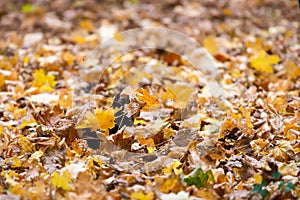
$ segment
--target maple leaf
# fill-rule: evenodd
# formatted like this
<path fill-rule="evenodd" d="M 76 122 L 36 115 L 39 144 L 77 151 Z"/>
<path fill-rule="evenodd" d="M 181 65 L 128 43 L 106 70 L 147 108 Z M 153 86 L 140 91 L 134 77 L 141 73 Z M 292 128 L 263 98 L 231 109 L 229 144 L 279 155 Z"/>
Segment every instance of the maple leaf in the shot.
<path fill-rule="evenodd" d="M 71 174 L 67 171 L 64 172 L 63 175 L 60 175 L 59 173 L 55 171 L 53 174 L 52 180 L 52 184 L 58 188 L 62 188 L 64 190 L 69 190 L 71 189 L 70 184 L 71 178 Z"/>
<path fill-rule="evenodd" d="M 145 102 L 148 107 L 159 105 L 159 103 L 158 98 L 150 94 L 146 89 L 141 88 L 140 87 L 137 91 L 136 95 L 140 100 Z"/>
<path fill-rule="evenodd" d="M 46 75 L 43 69 L 38 69 L 40 70 L 35 70 L 33 76 L 35 80 L 32 84 L 34 86 L 40 88 L 41 91 L 44 92 L 49 91 L 49 92 L 53 91 L 54 86 L 56 85 L 55 76 L 51 75 Z"/>
<path fill-rule="evenodd" d="M 100 129 L 108 133 L 108 129 L 113 128 L 115 125 L 115 121 L 114 110 L 111 108 L 105 110 L 102 108 L 96 108 L 94 111 L 95 114 L 89 111 L 85 114 L 86 119 L 83 122 L 76 126 L 77 129 L 87 128 L 91 128 L 93 132 L 94 131 L 98 129 Z"/>
<path fill-rule="evenodd" d="M 115 117 L 114 114 L 114 110 L 111 108 L 104 110 L 103 108 L 97 109 L 99 108 L 95 109 L 95 114 L 101 130 L 106 130 L 115 126 L 115 120 L 114 122 Z"/>
<path fill-rule="evenodd" d="M 273 73 L 274 71 L 273 67 L 270 65 L 275 64 L 277 64 L 280 60 L 280 58 L 276 55 L 266 55 L 268 54 L 264 51 L 259 51 L 257 55 L 250 59 L 250 63 L 251 65 L 255 70 L 264 72 L 269 73 Z"/>

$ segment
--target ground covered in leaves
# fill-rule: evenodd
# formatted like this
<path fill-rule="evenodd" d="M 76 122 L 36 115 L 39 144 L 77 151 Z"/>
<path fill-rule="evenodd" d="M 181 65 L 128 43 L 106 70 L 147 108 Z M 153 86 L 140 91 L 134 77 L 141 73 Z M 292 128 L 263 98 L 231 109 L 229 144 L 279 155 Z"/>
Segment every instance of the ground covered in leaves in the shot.
<path fill-rule="evenodd" d="M 0 1 L 0 195 L 0 199 L 199 199 L 300 199 L 300 83 L 299 6 L 297 0 L 218 0 L 188 1 L 184 0 L 146 1 L 81 0 L 25 1 Z M 95 90 L 96 105 L 83 116 L 78 115 L 83 111 L 74 106 L 79 100 L 74 94 L 81 67 L 91 51 L 103 40 L 111 37 L 117 32 L 140 27 L 164 27 L 180 31 L 192 37 L 205 47 L 214 58 L 225 94 L 225 98 L 221 107 L 224 112 L 221 118 L 210 113 L 206 106 L 221 108 L 209 103 L 209 99 L 204 95 L 206 87 L 185 60 L 177 55 L 162 51 L 138 50 L 119 59 L 103 73 Z M 151 80 L 159 77 L 165 81 L 161 84 L 147 84 L 125 95 L 118 95 L 120 78 L 135 80 L 141 74 L 127 73 L 133 65 L 146 65 L 153 62 L 169 66 L 170 70 L 160 74 L 160 69 L 142 75 Z M 196 104 L 186 113 L 180 113 L 183 106 L 176 101 L 182 90 L 192 95 Z M 128 152 L 144 153 L 142 157 L 131 157 L 113 148 L 117 146 Z M 190 81 L 193 87 L 187 86 L 184 81 L 173 76 L 174 71 Z M 86 79 L 93 79 L 91 71 Z M 184 105 L 188 99 L 181 98 Z"/>

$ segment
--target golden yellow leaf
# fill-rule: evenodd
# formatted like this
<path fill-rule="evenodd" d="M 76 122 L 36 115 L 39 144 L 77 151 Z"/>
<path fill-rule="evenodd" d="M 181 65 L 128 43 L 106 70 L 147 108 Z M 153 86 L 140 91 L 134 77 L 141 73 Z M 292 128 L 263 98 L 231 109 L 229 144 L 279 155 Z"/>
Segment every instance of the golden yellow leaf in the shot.
<path fill-rule="evenodd" d="M 255 173 L 257 174 L 254 174 L 255 183 L 257 184 L 261 184 L 263 179 L 262 175 L 259 173 Z"/>
<path fill-rule="evenodd" d="M 262 50 L 262 39 L 260 38 L 256 38 L 254 42 L 250 41 L 247 41 L 245 45 L 248 49 L 249 48 L 254 52 L 256 52 Z"/>
<path fill-rule="evenodd" d="M 208 52 L 213 55 L 217 53 L 219 50 L 219 48 L 217 44 L 216 45 L 215 37 L 211 36 L 210 36 L 206 38 L 205 38 L 203 42 L 203 45 L 205 49 L 207 49 Z"/>
<path fill-rule="evenodd" d="M 172 100 L 176 102 L 177 103 L 176 106 L 180 108 L 182 108 L 186 107 L 191 98 L 194 91 L 194 89 L 188 85 L 172 84 L 166 84 L 166 92 L 162 97 L 163 100 L 165 101 Z"/>
<path fill-rule="evenodd" d="M 67 51 L 68 52 L 63 52 L 62 55 L 62 59 L 65 61 L 68 66 L 72 66 L 74 63 L 75 58 L 71 53 Z"/>
<path fill-rule="evenodd" d="M 232 12 L 229 8 L 224 8 L 223 10 L 223 14 L 227 16 L 229 16 L 233 13 Z"/>
<path fill-rule="evenodd" d="M 175 178 L 170 178 L 165 181 L 162 185 L 160 189 L 161 192 L 168 193 L 173 189 L 175 188 L 178 181 L 177 177 L 173 177 Z"/>
<path fill-rule="evenodd" d="M 136 96 L 137 94 L 137 96 L 140 100 L 145 102 L 148 107 L 159 105 L 159 102 L 157 97 L 153 95 L 151 95 L 148 91 L 148 90 L 141 88 L 140 87 L 137 91 Z"/>
<path fill-rule="evenodd" d="M 77 129 L 90 128 L 91 128 L 92 131 L 95 131 L 100 128 L 99 125 L 97 118 L 92 112 L 89 111 L 85 113 L 85 117 L 86 119 L 79 123 L 76 127 Z"/>
<path fill-rule="evenodd" d="M 54 87 L 56 83 L 55 78 L 55 76 L 51 75 L 46 75 L 43 69 L 38 69 L 40 70 L 35 70 L 33 76 L 35 80 L 32 84 L 33 84 L 33 86 L 37 87 L 43 92 L 49 91 L 49 92 L 53 91 L 53 87 Z"/>
<path fill-rule="evenodd" d="M 21 167 L 22 166 L 20 158 L 18 156 L 14 156 L 12 159 L 12 166 L 15 167 Z"/>
<path fill-rule="evenodd" d="M 18 139 L 18 143 L 25 152 L 31 152 L 31 153 L 35 152 L 35 144 L 33 144 L 31 140 L 28 137 L 22 136 Z"/>
<path fill-rule="evenodd" d="M 29 63 L 30 59 L 28 56 L 25 56 L 23 60 L 23 64 L 25 65 Z"/>
<path fill-rule="evenodd" d="M 155 144 L 153 139 L 151 138 L 143 139 L 145 138 L 139 138 L 138 140 L 141 145 L 146 145 L 148 152 L 149 153 L 153 153 L 155 149 Z"/>
<path fill-rule="evenodd" d="M 76 33 L 78 34 L 75 34 L 72 38 L 73 41 L 80 45 L 83 44 L 85 44 L 87 41 L 84 36 L 80 35 L 82 34 Z"/>
<path fill-rule="evenodd" d="M 144 125 L 148 123 L 144 120 L 142 119 L 136 119 L 135 117 L 134 121 L 134 125 L 139 125 L 137 124 Z"/>
<path fill-rule="evenodd" d="M 119 42 L 123 42 L 125 40 L 124 36 L 120 33 L 116 33 L 115 35 L 114 33 L 114 39 Z"/>
<path fill-rule="evenodd" d="M 146 194 L 144 192 L 140 191 L 138 192 L 136 192 L 132 193 L 130 197 L 132 198 L 130 199 L 137 200 L 153 200 L 154 198 L 154 192 L 151 191 L 150 193 Z"/>
<path fill-rule="evenodd" d="M 0 126 L 0 135 L 1 135 L 4 129 L 4 128 L 1 124 Z"/>
<path fill-rule="evenodd" d="M 295 78 L 299 77 L 300 75 L 300 66 L 296 66 L 296 64 L 292 63 L 294 62 L 289 61 L 284 64 L 286 65 L 284 65 L 287 76 L 292 79 Z"/>
<path fill-rule="evenodd" d="M 97 166 L 104 167 L 104 165 L 101 159 L 97 158 L 91 158 L 88 162 L 87 168 L 90 170 L 96 165 Z"/>
<path fill-rule="evenodd" d="M 2 87 L 5 83 L 5 78 L 0 72 L 0 87 Z"/>
<path fill-rule="evenodd" d="M 81 28 L 87 31 L 91 31 L 95 28 L 94 27 L 91 21 L 92 20 L 84 20 L 82 21 L 81 21 L 79 25 L 80 25 Z"/>
<path fill-rule="evenodd" d="M 27 113 L 26 108 L 22 108 L 24 109 L 18 109 L 14 110 L 14 112 L 12 114 L 14 118 L 14 119 L 18 120 L 26 116 Z"/>
<path fill-rule="evenodd" d="M 248 128 L 253 128 L 253 125 L 251 121 L 251 112 L 249 111 L 245 111 L 245 114 L 244 112 L 246 119 L 246 123 Z"/>
<path fill-rule="evenodd" d="M 269 73 L 273 73 L 274 71 L 272 66 L 270 65 L 275 64 L 277 64 L 280 60 L 280 58 L 276 55 L 266 55 L 268 54 L 264 51 L 259 51 L 257 55 L 250 59 L 250 63 L 251 65 L 255 70 L 264 72 Z"/>
<path fill-rule="evenodd" d="M 20 124 L 18 128 L 21 129 L 25 128 L 27 126 L 32 126 L 36 125 L 36 121 L 31 115 L 29 116 L 25 116 L 22 120 L 21 126 Z"/>
<path fill-rule="evenodd" d="M 182 173 L 182 168 L 180 167 L 182 164 L 181 162 L 177 161 L 173 162 L 168 168 L 164 168 L 163 171 L 167 174 L 173 173 L 172 172 L 173 170 L 175 174 L 178 175 Z"/>
<path fill-rule="evenodd" d="M 70 185 L 71 179 L 71 175 L 68 171 L 64 171 L 63 175 L 60 175 L 59 173 L 55 171 L 53 174 L 52 180 L 52 184 L 58 188 L 60 188 L 64 190 L 69 190 L 71 189 Z"/>
<path fill-rule="evenodd" d="M 95 109 L 95 115 L 99 124 L 101 130 L 109 130 L 107 129 L 112 128 L 116 125 L 115 124 L 114 118 L 115 120 L 114 114 L 114 110 L 111 108 L 104 110 L 103 108 L 97 109 L 99 108 Z"/>

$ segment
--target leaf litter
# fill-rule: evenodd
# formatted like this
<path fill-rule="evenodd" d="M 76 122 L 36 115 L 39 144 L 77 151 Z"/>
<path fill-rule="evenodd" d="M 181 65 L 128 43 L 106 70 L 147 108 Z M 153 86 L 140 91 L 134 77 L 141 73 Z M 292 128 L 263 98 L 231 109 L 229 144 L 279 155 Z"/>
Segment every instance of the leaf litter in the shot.
<path fill-rule="evenodd" d="M 59 0 L 49 2 L 37 1 L 32 3 L 1 1 L 0 40 L 0 166 L 0 199 L 23 199 L 229 199 L 299 199 L 300 147 L 300 105 L 299 6 L 296 1 L 217 1 L 178 1 L 168 0 L 163 2 L 121 1 L 76 1 L 69 4 Z M 96 96 L 94 108 L 86 113 L 77 125 L 75 120 L 82 111 L 73 107 L 72 102 L 78 101 L 72 92 L 82 63 L 90 51 L 102 41 L 112 36 L 119 41 L 125 39 L 118 32 L 126 29 L 150 26 L 166 27 L 180 31 L 194 38 L 210 52 L 217 64 L 226 97 L 226 115 L 223 120 L 217 121 L 207 108 L 209 101 L 205 94 L 205 84 L 182 57 L 168 52 L 138 50 L 116 60 L 103 74 L 96 88 L 84 87 L 88 90 L 95 89 Z M 90 70 L 86 79 L 92 79 L 97 72 Z M 144 85 L 137 89 L 131 87 L 142 80 Z M 129 70 L 133 66 L 141 67 L 136 73 Z M 140 157 L 133 156 L 127 152 L 143 153 Z M 164 74 L 159 73 L 166 65 L 168 69 Z"/>

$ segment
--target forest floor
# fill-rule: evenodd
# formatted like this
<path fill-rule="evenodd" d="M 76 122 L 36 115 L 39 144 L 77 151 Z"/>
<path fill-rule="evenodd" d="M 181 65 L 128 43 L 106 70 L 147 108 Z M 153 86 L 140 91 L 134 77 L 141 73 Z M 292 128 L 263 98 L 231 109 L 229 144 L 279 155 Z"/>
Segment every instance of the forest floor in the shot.
<path fill-rule="evenodd" d="M 102 0 L 45 0 L 25 1 L 13 0 L 0 2 L 0 199 L 138 199 L 143 200 L 166 199 L 300 199 L 300 189 L 300 12 L 298 0 L 200 0 L 166 0 L 162 1 L 152 0 Z M 122 41 L 122 36 L 112 34 L 134 28 L 158 27 L 176 30 L 194 39 L 212 55 L 219 76 L 218 81 L 224 91 L 223 101 L 216 104 L 211 97 L 204 94 L 208 87 L 200 79 L 196 71 L 179 55 L 159 50 L 136 50 L 117 60 L 101 72 L 85 69 L 85 63 L 92 59 L 90 52 L 106 39 L 114 36 L 115 40 Z M 93 91 L 95 103 L 88 112 L 78 105 L 87 103 L 81 90 L 73 92 L 92 79 L 99 81 Z M 130 86 L 136 80 L 142 80 L 148 83 L 136 89 L 118 96 L 119 89 L 124 89 L 123 78 Z M 154 62 L 150 72 L 132 73 L 133 65 L 145 66 Z M 188 84 L 172 76 L 173 71 L 192 82 Z M 189 103 L 189 99 L 181 95 L 183 91 L 191 96 L 195 104 Z M 171 70 L 160 71 L 159 66 L 166 66 Z M 160 78 L 164 80 L 160 84 L 153 81 Z M 82 76 L 87 71 L 87 77 Z"/>

